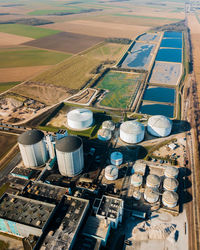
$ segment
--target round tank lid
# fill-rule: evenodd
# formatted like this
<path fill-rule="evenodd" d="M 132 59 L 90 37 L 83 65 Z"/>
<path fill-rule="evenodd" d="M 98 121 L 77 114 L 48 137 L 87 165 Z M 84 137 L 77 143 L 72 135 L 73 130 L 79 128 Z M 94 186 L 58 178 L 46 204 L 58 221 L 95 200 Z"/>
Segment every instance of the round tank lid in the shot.
<path fill-rule="evenodd" d="M 108 175 L 112 176 L 116 176 L 118 173 L 118 168 L 116 166 L 112 165 L 108 165 L 105 169 L 105 173 Z"/>
<path fill-rule="evenodd" d="M 18 137 L 18 141 L 20 144 L 27 145 L 32 145 L 37 143 L 41 141 L 44 137 L 44 133 L 42 131 L 38 130 L 31 130 L 27 131 L 22 134 Z"/>
<path fill-rule="evenodd" d="M 111 120 L 107 120 L 102 123 L 102 127 L 105 128 L 110 129 L 111 127 L 111 129 L 115 127 L 115 125 L 113 121 Z"/>
<path fill-rule="evenodd" d="M 56 141 L 56 145 L 55 146 L 58 151 L 65 152 L 73 152 L 77 150 L 81 147 L 82 143 L 82 139 L 80 137 L 76 136 L 67 136 L 61 139 Z"/>
<path fill-rule="evenodd" d="M 141 184 L 143 179 L 142 176 L 139 174 L 133 174 L 131 178 L 132 181 L 136 183 L 140 182 L 139 183 L 141 182 Z"/>
<path fill-rule="evenodd" d="M 112 153 L 111 154 L 111 158 L 114 160 L 122 159 L 123 157 L 122 153 L 117 151 L 116 151 Z"/>
<path fill-rule="evenodd" d="M 150 125 L 154 127 L 163 128 L 167 128 L 172 126 L 172 121 L 168 118 L 162 115 L 157 115 L 150 117 L 148 121 L 148 125 Z"/>
<path fill-rule="evenodd" d="M 147 182 L 152 184 L 157 185 L 160 183 L 160 177 L 156 175 L 152 174 L 151 174 L 147 176 Z"/>
<path fill-rule="evenodd" d="M 172 191 L 165 191 L 163 194 L 163 200 L 164 200 L 169 203 L 173 203 L 178 201 L 178 194 L 176 192 Z"/>
<path fill-rule="evenodd" d="M 93 112 L 91 110 L 87 109 L 75 109 L 71 111 L 67 114 L 67 118 L 73 121 L 86 121 L 92 118 L 90 117 L 93 117 Z"/>
<path fill-rule="evenodd" d="M 167 168 L 165 170 L 165 175 L 169 175 L 174 176 L 178 175 L 179 171 L 180 170 L 176 167 L 171 166 L 167 166 Z"/>
<path fill-rule="evenodd" d="M 138 134 L 142 132 L 144 132 L 144 125 L 136 121 L 127 121 L 123 123 L 122 123 L 120 127 L 121 130 L 128 134 Z"/>
<path fill-rule="evenodd" d="M 159 191 L 153 188 L 147 187 L 145 188 L 145 192 L 144 192 L 147 197 L 150 198 L 157 198 L 159 196 L 158 192 Z"/>
<path fill-rule="evenodd" d="M 177 180 L 178 179 L 172 178 L 165 178 L 164 183 L 163 182 L 164 187 L 173 188 L 177 188 L 178 184 L 179 184 Z"/>

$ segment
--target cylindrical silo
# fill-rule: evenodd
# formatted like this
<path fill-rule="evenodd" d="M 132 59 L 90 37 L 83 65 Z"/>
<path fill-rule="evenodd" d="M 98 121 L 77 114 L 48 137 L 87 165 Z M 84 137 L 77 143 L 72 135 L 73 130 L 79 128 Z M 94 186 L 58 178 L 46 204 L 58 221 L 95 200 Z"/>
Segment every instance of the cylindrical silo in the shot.
<path fill-rule="evenodd" d="M 108 129 L 112 131 L 114 131 L 115 127 L 115 123 L 111 120 L 106 120 L 108 121 L 104 121 L 102 124 L 102 128 L 104 129 Z"/>
<path fill-rule="evenodd" d="M 56 150 L 58 165 L 59 171 L 63 176 L 67 176 L 72 177 L 77 175 L 81 173 L 83 169 L 84 165 L 83 144 L 82 140 L 80 137 L 76 136 L 68 136 L 56 141 Z"/>
<path fill-rule="evenodd" d="M 123 160 L 123 154 L 120 152 L 116 151 L 112 153 L 111 154 L 110 158 L 111 164 L 118 166 L 122 164 Z"/>
<path fill-rule="evenodd" d="M 177 178 L 179 173 L 179 169 L 176 167 L 171 166 L 167 166 L 164 172 L 165 176 L 169 178 Z"/>
<path fill-rule="evenodd" d="M 153 188 L 147 187 L 146 189 L 145 187 L 144 198 L 145 200 L 150 203 L 154 203 L 158 201 L 159 197 L 159 194 L 157 190 Z"/>
<path fill-rule="evenodd" d="M 143 179 L 143 177 L 139 174 L 133 174 L 131 178 L 131 183 L 134 187 L 138 187 L 142 185 Z"/>
<path fill-rule="evenodd" d="M 172 127 L 172 121 L 168 118 L 162 115 L 157 115 L 150 117 L 148 121 L 147 130 L 151 135 L 158 137 L 164 137 L 170 135 Z"/>
<path fill-rule="evenodd" d="M 137 199 L 135 200 L 140 200 L 141 196 L 141 192 L 137 190 L 136 189 L 133 193 L 133 198 Z"/>
<path fill-rule="evenodd" d="M 162 198 L 162 202 L 164 206 L 166 206 L 170 208 L 172 208 L 176 206 L 178 202 L 178 194 L 176 192 L 170 191 L 165 191 L 163 194 Z"/>
<path fill-rule="evenodd" d="M 18 142 L 23 162 L 26 167 L 37 167 L 42 165 L 46 163 L 48 159 L 48 155 L 46 147 L 44 134 L 42 131 L 36 130 L 30 130 L 25 132 L 18 137 Z"/>
<path fill-rule="evenodd" d="M 173 178 L 165 178 L 163 184 L 164 189 L 168 191 L 174 191 L 174 193 L 177 189 L 179 184 L 177 179 Z"/>
<path fill-rule="evenodd" d="M 75 109 L 71 111 L 67 114 L 67 125 L 71 128 L 76 130 L 80 130 L 89 128 L 93 123 L 93 112 L 91 110 L 85 109 Z"/>
<path fill-rule="evenodd" d="M 110 130 L 108 129 L 102 129 L 98 130 L 98 131 L 97 135 L 99 140 L 103 141 L 107 141 L 110 140 L 112 135 Z"/>
<path fill-rule="evenodd" d="M 127 143 L 134 144 L 140 142 L 144 139 L 145 128 L 144 125 L 136 121 L 127 121 L 123 123 L 122 123 L 120 127 L 120 136 L 121 140 Z"/>
<path fill-rule="evenodd" d="M 105 178 L 108 180 L 116 180 L 118 177 L 118 168 L 116 166 L 112 165 L 108 165 L 105 169 Z"/>
<path fill-rule="evenodd" d="M 161 185 L 160 184 L 161 181 L 159 176 L 152 174 L 148 175 L 147 178 L 146 183 L 147 187 L 156 188 L 157 188 Z"/>

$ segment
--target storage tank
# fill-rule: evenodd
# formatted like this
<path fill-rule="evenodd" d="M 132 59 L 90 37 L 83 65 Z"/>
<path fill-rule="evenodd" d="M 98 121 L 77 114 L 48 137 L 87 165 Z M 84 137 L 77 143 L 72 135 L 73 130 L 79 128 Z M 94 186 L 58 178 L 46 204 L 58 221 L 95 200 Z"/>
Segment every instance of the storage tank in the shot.
<path fill-rule="evenodd" d="M 77 136 L 68 136 L 56 141 L 56 150 L 58 165 L 59 171 L 61 175 L 66 176 L 72 177 L 77 175 L 81 173 L 84 167 L 84 166 L 83 143 L 81 138 Z"/>
<path fill-rule="evenodd" d="M 139 174 L 133 174 L 131 178 L 131 183 L 134 187 L 138 187 L 142 185 L 143 179 L 143 177 Z"/>
<path fill-rule="evenodd" d="M 162 198 L 162 202 L 164 206 L 166 206 L 170 208 L 172 208 L 176 206 L 178 201 L 178 194 L 176 192 L 170 191 L 165 191 L 163 194 Z"/>
<path fill-rule="evenodd" d="M 153 188 L 147 187 L 146 189 L 145 187 L 144 198 L 145 200 L 150 203 L 154 203 L 158 201 L 159 197 L 159 194 L 157 190 Z"/>
<path fill-rule="evenodd" d="M 116 151 L 112 153 L 111 154 L 110 158 L 111 164 L 118 166 L 122 164 L 123 160 L 123 154 L 120 152 Z"/>
<path fill-rule="evenodd" d="M 164 189 L 170 191 L 174 191 L 174 193 L 177 189 L 179 184 L 177 179 L 173 178 L 165 178 L 163 184 Z"/>
<path fill-rule="evenodd" d="M 177 178 L 179 173 L 179 169 L 176 167 L 171 166 L 167 166 L 164 172 L 164 175 L 169 178 Z"/>
<path fill-rule="evenodd" d="M 148 121 L 147 130 L 151 135 L 158 137 L 164 137 L 170 135 L 172 127 L 172 121 L 168 118 L 162 115 L 157 115 L 150 117 Z"/>
<path fill-rule="evenodd" d="M 159 176 L 152 174 L 148 175 L 147 178 L 146 183 L 147 187 L 157 188 L 161 185 L 160 184 L 161 181 Z"/>
<path fill-rule="evenodd" d="M 140 142 L 144 139 L 145 128 L 144 125 L 136 121 L 127 121 L 123 123 L 122 123 L 120 127 L 120 136 L 121 140 L 127 143 L 134 144 Z"/>
<path fill-rule="evenodd" d="M 71 128 L 76 130 L 80 130 L 89 128 L 93 123 L 93 112 L 91 110 L 85 109 L 75 109 L 71 111 L 67 114 L 67 125 Z"/>
<path fill-rule="evenodd" d="M 37 167 L 42 165 L 46 163 L 48 159 L 48 155 L 46 146 L 45 141 L 45 137 L 43 132 L 38 130 L 30 130 L 25 132 L 18 137 L 18 142 L 23 162 L 26 167 Z"/>
<path fill-rule="evenodd" d="M 105 169 L 105 178 L 108 180 L 116 180 L 118 177 L 118 168 L 116 166 L 112 165 L 108 165 Z"/>
<path fill-rule="evenodd" d="M 137 190 L 136 189 L 133 193 L 133 198 L 137 199 L 135 200 L 140 200 L 141 198 L 141 192 Z"/>
<path fill-rule="evenodd" d="M 114 131 L 115 127 L 115 123 L 111 120 L 106 120 L 108 121 L 104 121 L 102 124 L 102 128 L 104 129 L 108 129 L 112 131 Z"/>
<path fill-rule="evenodd" d="M 111 136 L 111 131 L 108 129 L 101 129 L 99 130 L 98 131 L 97 136 L 99 140 L 103 141 L 107 141 L 110 140 L 112 135 Z"/>

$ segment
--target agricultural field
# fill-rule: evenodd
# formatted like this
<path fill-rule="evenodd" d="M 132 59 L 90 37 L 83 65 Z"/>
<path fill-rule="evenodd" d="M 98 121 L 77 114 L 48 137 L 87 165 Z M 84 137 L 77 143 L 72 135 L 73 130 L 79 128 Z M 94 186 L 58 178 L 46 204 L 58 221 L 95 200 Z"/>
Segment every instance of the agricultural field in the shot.
<path fill-rule="evenodd" d="M 5 153 L 9 153 L 8 152 L 17 142 L 17 136 L 13 135 L 11 135 L 5 134 L 0 132 L 0 158 L 1 160 L 3 156 L 7 154 Z"/>
<path fill-rule="evenodd" d="M 0 49 L 1 47 L 16 46 L 22 44 L 26 42 L 32 41 L 33 39 L 28 37 L 20 36 L 6 33 L 0 32 Z"/>
<path fill-rule="evenodd" d="M 19 84 L 21 82 L 7 82 L 3 83 L 5 82 L 0 82 L 0 94 L 6 91 L 15 86 Z"/>
<path fill-rule="evenodd" d="M 124 109 L 128 108 L 132 100 L 135 96 L 137 92 L 137 90 L 140 85 L 142 80 L 143 80 L 144 76 L 143 74 L 129 73 L 110 71 L 105 76 L 102 80 L 98 83 L 97 88 L 106 90 L 106 92 L 105 96 L 102 101 L 100 101 L 99 105 L 102 106 L 110 108 L 119 109 Z"/>
<path fill-rule="evenodd" d="M 0 68 L 5 68 L 24 67 L 44 65 L 53 65 L 58 63 L 70 57 L 72 55 L 61 53 L 38 49 L 26 47 L 19 47 L 21 48 L 6 49 L 0 50 L 0 59 L 1 57 L 0 64 Z"/>
<path fill-rule="evenodd" d="M 66 52 L 71 53 L 75 53 L 75 54 L 87 49 L 103 41 L 103 38 L 78 34 L 76 34 L 68 32 L 62 32 L 57 34 L 38 39 L 33 41 L 27 42 L 26 45 L 35 47 L 48 49 L 53 50 Z"/>

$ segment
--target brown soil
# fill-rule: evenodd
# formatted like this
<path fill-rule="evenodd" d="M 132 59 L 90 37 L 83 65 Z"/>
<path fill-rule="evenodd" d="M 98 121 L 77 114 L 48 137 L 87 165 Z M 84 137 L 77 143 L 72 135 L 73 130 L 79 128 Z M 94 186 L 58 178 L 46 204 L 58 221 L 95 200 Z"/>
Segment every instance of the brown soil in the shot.
<path fill-rule="evenodd" d="M 0 132 L 0 159 L 12 148 L 17 141 L 17 136 L 13 135 L 5 134 Z"/>
<path fill-rule="evenodd" d="M 23 43 L 28 42 L 34 40 L 34 39 L 26 37 L 10 34 L 5 33 L 1 32 L 0 33 L 0 47 L 14 46 L 19 45 Z"/>

